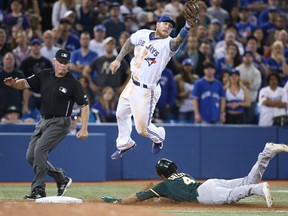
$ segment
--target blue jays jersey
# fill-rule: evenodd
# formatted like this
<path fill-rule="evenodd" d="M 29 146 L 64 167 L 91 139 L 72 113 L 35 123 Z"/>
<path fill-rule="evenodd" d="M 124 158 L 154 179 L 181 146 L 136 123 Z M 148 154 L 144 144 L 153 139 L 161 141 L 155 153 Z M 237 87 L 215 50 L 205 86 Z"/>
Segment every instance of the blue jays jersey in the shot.
<path fill-rule="evenodd" d="M 223 86 L 221 82 L 215 79 L 213 82 L 208 82 L 206 79 L 202 78 L 198 80 L 197 80 L 194 87 L 192 94 L 193 98 L 194 98 L 198 99 L 199 103 L 199 109 L 202 119 L 205 121 L 213 123 L 219 122 L 220 116 L 220 101 L 221 99 L 225 99 L 225 92 Z"/>
<path fill-rule="evenodd" d="M 144 83 L 153 85 L 157 83 L 161 77 L 162 72 L 171 58 L 176 52 L 170 49 L 170 42 L 172 38 L 169 36 L 166 38 L 154 38 L 152 34 L 156 31 L 143 29 L 132 34 L 130 38 L 131 42 L 134 46 L 134 56 L 131 61 L 131 68 L 132 76 L 137 80 Z"/>

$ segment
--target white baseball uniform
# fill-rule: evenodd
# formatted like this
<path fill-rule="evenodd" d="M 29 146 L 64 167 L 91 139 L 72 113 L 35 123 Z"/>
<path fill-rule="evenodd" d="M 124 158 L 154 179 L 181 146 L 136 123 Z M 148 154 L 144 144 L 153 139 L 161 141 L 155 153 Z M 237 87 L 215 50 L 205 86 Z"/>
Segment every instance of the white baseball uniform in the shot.
<path fill-rule="evenodd" d="M 177 51 L 171 51 L 170 44 L 171 37 L 161 39 L 152 37 L 155 31 L 143 29 L 138 31 L 131 35 L 131 42 L 134 46 L 134 57 L 131 61 L 131 80 L 130 80 L 121 94 L 119 100 L 116 113 L 118 126 L 118 136 L 116 143 L 118 149 L 123 150 L 133 146 L 135 142 L 131 138 L 132 125 L 131 116 L 133 115 L 136 130 L 141 135 L 151 139 L 153 142 L 158 143 L 162 142 L 165 138 L 165 132 L 164 128 L 155 126 L 151 121 L 156 104 L 161 94 L 161 88 L 158 82 L 160 79 L 162 72 L 171 58 Z"/>
<path fill-rule="evenodd" d="M 284 108 L 270 107 L 263 104 L 264 101 L 268 99 L 277 101 L 281 101 L 285 103 L 288 103 L 287 93 L 284 88 L 278 86 L 274 92 L 269 86 L 265 87 L 260 90 L 258 99 L 260 106 L 259 125 L 264 126 L 274 125 L 273 124 L 273 117 L 274 117 L 287 114 L 286 113 L 286 108 Z"/>

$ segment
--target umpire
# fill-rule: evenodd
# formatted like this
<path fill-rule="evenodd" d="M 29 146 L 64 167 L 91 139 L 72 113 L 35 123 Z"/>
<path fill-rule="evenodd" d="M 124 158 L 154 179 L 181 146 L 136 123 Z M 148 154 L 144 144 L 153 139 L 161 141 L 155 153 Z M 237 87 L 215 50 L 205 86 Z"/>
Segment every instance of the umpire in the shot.
<path fill-rule="evenodd" d="M 57 196 L 63 196 L 67 189 L 72 184 L 72 179 L 66 176 L 61 168 L 55 168 L 52 164 L 48 162 L 48 153 L 56 147 L 68 133 L 71 122 L 71 118 L 70 117 L 74 103 L 75 102 L 82 107 L 81 113 L 82 121 L 82 125 L 76 136 L 80 139 L 84 139 L 88 137 L 88 130 L 89 106 L 87 96 L 84 92 L 81 85 L 72 75 L 68 70 L 71 53 L 63 49 L 59 49 L 56 54 L 53 62 L 55 69 L 44 69 L 26 79 L 20 79 L 9 77 L 3 80 L 7 86 L 22 90 L 30 87 L 33 91 L 41 93 L 41 110 L 42 118 L 37 125 L 35 130 L 31 138 L 27 152 L 26 159 L 33 168 L 35 175 L 31 185 L 31 193 L 25 196 L 24 199 L 37 199 L 46 196 L 45 189 L 45 180 L 46 174 L 53 177 L 57 185 L 58 189 Z"/>

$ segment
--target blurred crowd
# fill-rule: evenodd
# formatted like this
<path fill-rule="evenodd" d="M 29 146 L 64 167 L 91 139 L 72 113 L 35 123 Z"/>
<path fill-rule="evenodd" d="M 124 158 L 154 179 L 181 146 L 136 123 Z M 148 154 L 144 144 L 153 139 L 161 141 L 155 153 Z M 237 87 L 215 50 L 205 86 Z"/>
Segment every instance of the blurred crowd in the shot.
<path fill-rule="evenodd" d="M 162 94 L 154 112 L 153 122 L 195 123 L 204 118 L 206 123 L 247 124 L 272 125 L 274 116 L 287 115 L 288 71 L 288 3 L 280 0 L 200 0 L 199 22 L 196 29 L 191 29 L 186 40 L 164 70 L 159 83 L 162 89 Z M 172 16 L 177 23 L 177 27 L 173 31 L 171 37 L 176 36 L 186 22 L 180 14 L 186 0 L 125 0 L 121 1 L 99 0 L 12 0 L 0 2 L 0 80 L 10 76 L 21 78 L 29 77 L 44 68 L 53 67 L 53 59 L 58 49 L 63 48 L 71 52 L 70 72 L 80 81 L 90 100 L 91 112 L 89 122 L 115 122 L 117 101 L 121 92 L 131 76 L 129 64 L 134 52 L 125 57 L 118 72 L 113 76 L 108 66 L 116 57 L 120 49 L 130 35 L 140 29 L 155 29 L 158 18 L 163 14 Z M 0 118 L 2 123 L 37 122 L 41 117 L 40 107 L 41 95 L 36 92 L 16 90 L 8 87 L 0 81 Z M 222 97 L 213 102 L 213 94 L 207 96 L 212 102 L 202 101 L 202 97 L 199 93 L 203 78 L 212 82 L 217 81 L 218 88 L 223 92 Z M 208 119 L 224 105 L 225 119 Z M 80 108 L 75 105 L 72 128 L 76 131 Z"/>

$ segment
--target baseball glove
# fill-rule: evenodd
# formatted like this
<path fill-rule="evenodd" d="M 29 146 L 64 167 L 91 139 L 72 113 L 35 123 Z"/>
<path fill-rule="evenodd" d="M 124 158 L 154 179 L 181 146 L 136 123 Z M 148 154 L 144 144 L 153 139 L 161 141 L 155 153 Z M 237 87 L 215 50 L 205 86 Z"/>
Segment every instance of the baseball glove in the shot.
<path fill-rule="evenodd" d="M 197 26 L 198 21 L 199 17 L 199 6 L 197 2 L 197 0 L 190 0 L 184 4 L 184 9 L 181 13 L 181 14 L 185 19 L 189 25 L 189 26 L 193 28 Z"/>

